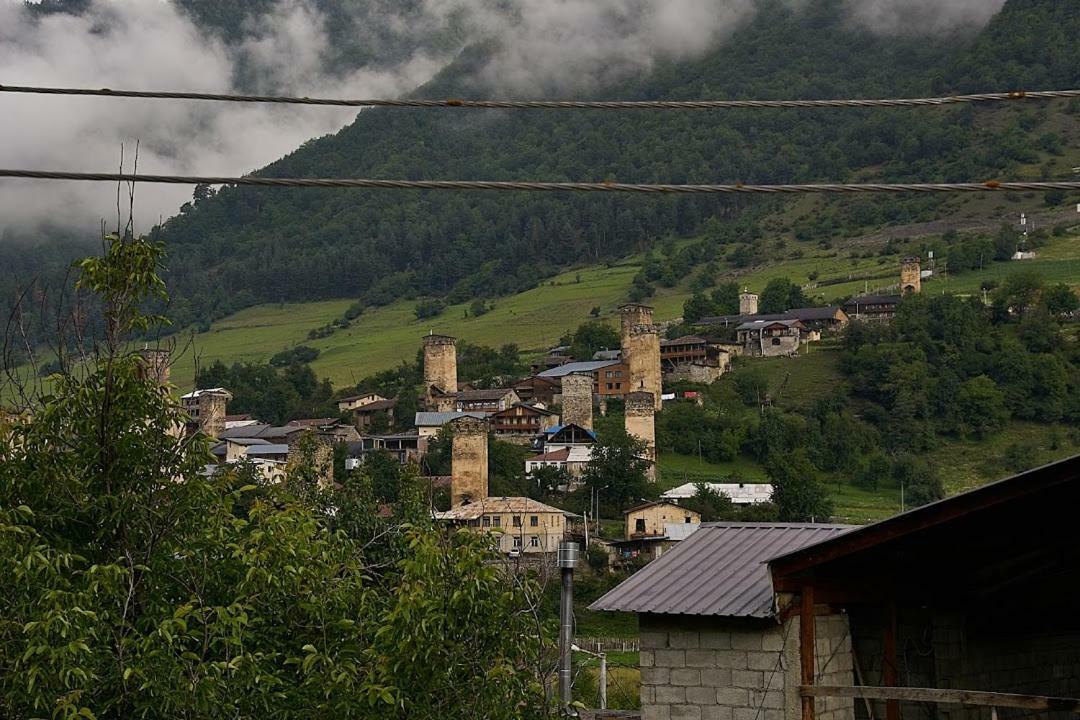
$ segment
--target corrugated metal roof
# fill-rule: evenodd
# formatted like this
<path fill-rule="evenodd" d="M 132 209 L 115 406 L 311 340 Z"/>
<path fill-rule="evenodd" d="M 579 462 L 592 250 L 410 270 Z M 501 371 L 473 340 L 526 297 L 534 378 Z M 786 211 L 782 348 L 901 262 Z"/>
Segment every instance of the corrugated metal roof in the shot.
<path fill-rule="evenodd" d="M 852 528 L 841 525 L 779 523 L 703 523 L 698 531 L 592 604 L 589 609 L 645 613 L 766 618 L 773 616 L 773 592 L 771 578 L 766 563 L 773 558 L 845 532 Z"/>
<path fill-rule="evenodd" d="M 416 413 L 414 419 L 414 425 L 418 427 L 440 427 L 448 423 L 453 420 L 463 417 L 470 417 L 483 420 L 489 416 L 489 413 L 483 412 L 430 412 L 422 411 Z"/>
<path fill-rule="evenodd" d="M 283 455 L 289 453 L 289 445 L 285 444 L 268 444 L 266 445 L 260 445 L 252 446 L 247 449 L 246 454 L 250 456 L 261 455 Z"/>
<path fill-rule="evenodd" d="M 560 378 L 573 373 L 590 373 L 608 367 L 619 364 L 619 361 L 609 360 L 603 361 L 589 361 L 568 363 L 539 373 L 539 377 L 550 378 Z"/>

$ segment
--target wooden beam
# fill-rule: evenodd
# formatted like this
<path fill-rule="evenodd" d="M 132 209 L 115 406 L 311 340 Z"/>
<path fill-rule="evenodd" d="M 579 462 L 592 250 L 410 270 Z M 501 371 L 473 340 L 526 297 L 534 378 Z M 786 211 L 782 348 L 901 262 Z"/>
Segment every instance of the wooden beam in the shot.
<path fill-rule="evenodd" d="M 886 610 L 886 617 L 884 637 L 884 652 L 882 677 L 884 685 L 888 687 L 897 687 L 897 634 L 896 605 L 890 602 Z M 899 701 L 889 699 L 886 703 L 886 720 L 899 720 Z"/>
<path fill-rule="evenodd" d="M 801 590 L 800 607 L 800 654 L 801 682 L 803 686 L 812 686 L 814 682 L 816 643 L 816 622 L 814 610 L 814 589 L 812 585 L 804 585 Z M 802 720 L 814 720 L 815 714 L 815 701 L 813 695 L 803 695 L 801 700 Z"/>
<path fill-rule="evenodd" d="M 926 688 L 859 686 L 829 686 L 803 685 L 800 689 L 801 697 L 845 697 L 902 702 L 930 702 L 942 704 L 955 704 L 973 707 L 1017 708 L 1035 711 L 1055 711 L 1075 713 L 1080 712 L 1080 699 L 980 691 Z"/>

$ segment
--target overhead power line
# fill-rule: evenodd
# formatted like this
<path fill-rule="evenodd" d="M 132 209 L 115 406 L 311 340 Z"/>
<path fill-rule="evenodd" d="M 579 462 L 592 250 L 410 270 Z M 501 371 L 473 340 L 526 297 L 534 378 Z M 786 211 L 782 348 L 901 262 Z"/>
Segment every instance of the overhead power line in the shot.
<path fill-rule="evenodd" d="M 921 98 L 869 99 L 775 100 L 646 100 L 638 101 L 546 100 L 390 99 L 345 99 L 187 92 L 176 92 L 0 85 L 0 93 L 89 96 L 129 98 L 221 101 L 230 102 L 359 107 L 457 108 L 478 109 L 638 109 L 661 110 L 759 108 L 830 108 L 934 106 L 1020 100 L 1038 100 L 1080 97 L 1080 90 L 1016 91 Z"/>
<path fill-rule="evenodd" d="M 363 179 L 355 178 L 286 178 L 251 176 L 235 177 L 158 175 L 131 173 L 89 173 L 11 169 L 0 169 L 0 178 L 179 184 L 236 185 L 270 187 L 384 189 L 409 190 L 468 190 L 554 192 L 609 192 L 657 194 L 754 194 L 837 193 L 843 194 L 916 192 L 922 193 L 1017 191 L 1080 191 L 1080 181 L 1066 182 L 1008 182 L 990 181 L 978 183 L 886 183 L 864 184 L 637 184 L 610 182 L 561 182 Z"/>

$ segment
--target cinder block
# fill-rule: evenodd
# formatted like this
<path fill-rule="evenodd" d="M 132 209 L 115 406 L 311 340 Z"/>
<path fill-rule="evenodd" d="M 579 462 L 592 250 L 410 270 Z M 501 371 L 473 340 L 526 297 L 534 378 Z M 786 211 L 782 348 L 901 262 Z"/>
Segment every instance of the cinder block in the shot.
<path fill-rule="evenodd" d="M 783 692 L 776 690 L 770 690 L 766 692 L 756 691 L 751 691 L 750 696 L 750 702 L 755 707 L 762 707 L 770 709 L 784 709 L 784 696 Z"/>
<path fill-rule="evenodd" d="M 747 652 L 746 668 L 752 670 L 772 670 L 778 666 L 779 654 L 774 652 L 769 652 L 759 651 L 757 652 Z"/>
<path fill-rule="evenodd" d="M 641 650 L 639 654 L 639 667 L 644 668 L 649 667 L 653 667 L 654 663 L 654 651 L 650 650 Z"/>
<path fill-rule="evenodd" d="M 732 688 L 718 688 L 716 695 L 718 704 L 734 707 L 745 707 L 749 705 L 749 694 L 748 690 L 741 688 Z"/>
<path fill-rule="evenodd" d="M 724 668 L 706 668 L 701 670 L 701 683 L 703 686 L 716 687 L 727 687 L 732 685 L 733 670 Z"/>
<path fill-rule="evenodd" d="M 702 720 L 733 720 L 733 708 L 719 705 L 707 705 L 702 707 Z"/>
<path fill-rule="evenodd" d="M 716 705 L 716 689 L 711 687 L 689 687 L 686 691 L 686 698 L 688 703 L 702 705 Z"/>
<path fill-rule="evenodd" d="M 670 683 L 670 677 L 671 669 L 662 667 L 654 667 L 641 670 L 641 683 L 651 685 L 665 685 Z"/>
<path fill-rule="evenodd" d="M 731 635 L 732 648 L 736 650 L 743 650 L 758 651 L 762 650 L 762 637 L 761 633 L 755 632 L 747 633 L 735 633 Z"/>
<path fill-rule="evenodd" d="M 763 710 L 760 714 L 756 708 L 742 707 L 733 709 L 733 720 L 762 720 Z"/>
<path fill-rule="evenodd" d="M 716 665 L 716 651 L 710 650 L 686 650 L 685 655 L 685 663 L 687 667 L 712 667 Z"/>
<path fill-rule="evenodd" d="M 771 632 L 762 636 L 762 640 L 761 649 L 765 651 L 774 651 L 778 652 L 784 649 L 784 638 L 782 634 L 778 632 Z"/>
<path fill-rule="evenodd" d="M 764 687 L 764 671 L 738 670 L 733 670 L 731 673 L 731 684 L 736 687 L 760 690 Z"/>
<path fill-rule="evenodd" d="M 701 707 L 696 705 L 676 705 L 671 707 L 670 716 L 672 720 L 701 720 Z"/>
<path fill-rule="evenodd" d="M 747 669 L 747 652 L 735 650 L 716 650 L 715 663 L 717 667 L 728 668 L 733 670 L 738 669 Z"/>
<path fill-rule="evenodd" d="M 730 633 L 719 631 L 701 631 L 699 641 L 701 649 L 711 649 L 724 650 L 731 649 L 732 645 L 732 639 Z"/>
<path fill-rule="evenodd" d="M 655 691 L 654 687 L 642 685 L 640 689 L 640 699 L 643 706 L 648 706 L 655 703 Z"/>
<path fill-rule="evenodd" d="M 654 630 L 650 631 L 640 631 L 639 635 L 640 639 L 640 644 L 642 648 L 653 649 L 666 649 L 668 646 L 668 633 L 665 631 L 659 631 Z"/>
<path fill-rule="evenodd" d="M 670 706 L 666 705 L 646 705 L 643 710 L 643 720 L 670 720 Z"/>
<path fill-rule="evenodd" d="M 692 668 L 682 668 L 672 670 L 670 679 L 671 685 L 682 686 L 696 686 L 700 685 L 700 670 Z"/>
<path fill-rule="evenodd" d="M 655 688 L 656 700 L 657 704 L 668 704 L 672 705 L 685 704 L 686 700 L 685 692 L 685 688 L 681 687 L 675 687 L 668 685 L 660 685 Z"/>
<path fill-rule="evenodd" d="M 699 633 L 695 632 L 683 632 L 671 632 L 668 639 L 669 647 L 675 649 L 695 649 L 699 647 Z"/>
<path fill-rule="evenodd" d="M 654 657 L 654 666 L 661 667 L 676 668 L 685 667 L 685 650 L 656 650 Z"/>

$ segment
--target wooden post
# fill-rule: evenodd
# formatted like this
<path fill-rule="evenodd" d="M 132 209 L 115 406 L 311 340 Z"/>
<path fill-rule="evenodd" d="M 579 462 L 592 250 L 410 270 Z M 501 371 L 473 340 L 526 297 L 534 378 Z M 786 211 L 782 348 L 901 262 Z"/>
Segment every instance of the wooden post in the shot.
<path fill-rule="evenodd" d="M 894 603 L 890 603 L 887 608 L 886 615 L 884 642 L 883 682 L 886 687 L 897 687 L 897 618 L 896 607 Z M 886 700 L 886 720 L 899 720 L 899 700 Z"/>
<path fill-rule="evenodd" d="M 814 606 L 814 590 L 812 585 L 804 585 L 801 590 L 800 625 L 800 652 L 801 682 L 803 686 L 810 686 L 814 684 L 816 645 L 816 634 Z M 801 700 L 802 720 L 814 720 L 815 714 L 815 697 L 804 695 Z"/>

